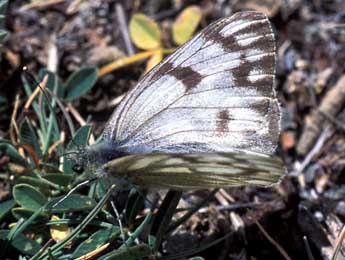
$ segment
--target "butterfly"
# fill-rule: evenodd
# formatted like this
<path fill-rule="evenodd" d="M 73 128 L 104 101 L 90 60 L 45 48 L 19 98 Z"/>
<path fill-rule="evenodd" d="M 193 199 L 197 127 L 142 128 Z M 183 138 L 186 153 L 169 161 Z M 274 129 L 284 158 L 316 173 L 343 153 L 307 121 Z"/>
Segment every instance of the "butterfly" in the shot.
<path fill-rule="evenodd" d="M 276 183 L 285 172 L 281 160 L 271 156 L 276 150 L 280 132 L 280 108 L 274 88 L 276 51 L 274 35 L 268 18 L 262 13 L 252 11 L 240 12 L 212 23 L 146 74 L 134 88 L 130 90 L 115 110 L 105 128 L 102 141 L 98 144 L 86 148 L 80 155 L 74 168 L 79 170 L 94 164 L 101 168 L 102 174 L 116 178 L 119 184 L 124 185 L 129 183 L 147 188 L 166 188 L 180 190 L 227 187 L 245 185 L 267 186 Z"/>

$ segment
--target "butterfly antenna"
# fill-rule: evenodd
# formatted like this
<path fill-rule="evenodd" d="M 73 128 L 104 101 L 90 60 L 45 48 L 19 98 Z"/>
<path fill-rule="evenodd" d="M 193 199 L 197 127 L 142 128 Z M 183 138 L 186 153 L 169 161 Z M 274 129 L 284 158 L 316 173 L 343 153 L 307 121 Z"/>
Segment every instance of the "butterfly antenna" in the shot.
<path fill-rule="evenodd" d="M 64 196 L 53 205 L 53 209 L 55 207 L 63 201 L 75 191 L 80 188 L 85 186 L 99 179 L 96 177 L 94 177 L 78 184 L 74 187 Z"/>

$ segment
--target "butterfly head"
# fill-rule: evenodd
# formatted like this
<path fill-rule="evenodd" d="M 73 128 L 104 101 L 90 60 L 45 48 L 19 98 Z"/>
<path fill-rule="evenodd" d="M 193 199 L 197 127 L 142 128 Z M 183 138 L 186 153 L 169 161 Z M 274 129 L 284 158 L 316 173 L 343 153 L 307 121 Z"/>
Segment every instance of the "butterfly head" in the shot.
<path fill-rule="evenodd" d="M 74 151 L 69 155 L 69 158 L 72 163 L 72 170 L 76 173 L 80 174 L 86 171 L 93 171 L 98 170 L 101 166 L 108 162 L 122 156 L 126 154 L 117 150 L 115 145 L 112 144 L 105 141 L 99 143 L 91 146 L 81 147 Z"/>

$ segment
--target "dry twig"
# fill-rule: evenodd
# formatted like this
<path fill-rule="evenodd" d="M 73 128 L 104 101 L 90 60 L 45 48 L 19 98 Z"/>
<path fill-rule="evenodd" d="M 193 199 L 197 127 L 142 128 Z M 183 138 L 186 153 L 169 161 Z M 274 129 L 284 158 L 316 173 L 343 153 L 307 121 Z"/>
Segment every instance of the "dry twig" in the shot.
<path fill-rule="evenodd" d="M 329 91 L 323 99 L 318 109 L 314 110 L 311 115 L 306 118 L 306 125 L 302 134 L 299 142 L 297 146 L 297 151 L 301 156 L 307 153 L 323 129 L 332 124 L 326 120 L 324 114 L 334 117 L 340 112 L 342 108 L 345 103 L 345 75 L 343 75 L 337 82 L 335 86 Z"/>

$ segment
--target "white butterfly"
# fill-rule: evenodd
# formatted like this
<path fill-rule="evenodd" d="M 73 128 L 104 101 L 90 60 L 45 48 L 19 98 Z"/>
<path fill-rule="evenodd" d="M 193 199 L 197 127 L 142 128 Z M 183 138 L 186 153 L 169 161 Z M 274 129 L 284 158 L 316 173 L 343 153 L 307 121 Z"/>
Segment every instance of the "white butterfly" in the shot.
<path fill-rule="evenodd" d="M 104 131 L 102 142 L 87 149 L 83 156 L 83 163 L 103 165 L 103 172 L 130 183 L 156 188 L 191 189 L 245 185 L 256 185 L 265 186 L 277 182 L 284 172 L 281 161 L 271 157 L 277 146 L 280 130 L 280 110 L 274 88 L 275 68 L 275 41 L 270 24 L 266 16 L 257 12 L 239 12 L 228 18 L 221 19 L 207 27 L 153 69 L 131 90 L 113 113 Z"/>

